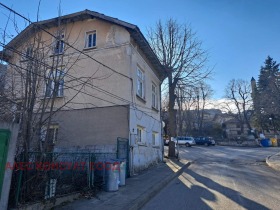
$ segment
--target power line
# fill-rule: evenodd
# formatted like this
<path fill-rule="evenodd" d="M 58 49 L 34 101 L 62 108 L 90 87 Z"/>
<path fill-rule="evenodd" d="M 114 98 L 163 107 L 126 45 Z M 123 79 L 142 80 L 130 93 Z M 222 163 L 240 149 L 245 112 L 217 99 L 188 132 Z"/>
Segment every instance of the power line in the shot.
<path fill-rule="evenodd" d="M 91 56 L 78 49 L 72 45 L 67 42 L 64 41 L 65 44 L 71 48 L 84 55 L 94 61 L 106 68 L 107 68 L 115 73 L 116 73 L 127 78 L 132 82 L 132 87 L 133 85 L 133 79 L 128 76 L 121 73 L 110 67 L 95 59 Z M 17 15 L 30 23 L 36 26 L 48 34 L 56 39 L 57 39 L 57 36 L 54 35 L 46 30 L 38 24 L 35 23 L 31 21 L 31 20 L 20 14 L 11 8 L 7 6 L 0 2 L 0 5 Z M 149 109 L 147 107 L 134 104 L 133 101 L 128 101 L 128 100 L 116 95 L 109 92 L 98 87 L 93 85 L 94 84 L 87 84 L 93 87 L 91 88 L 98 89 L 102 92 L 104 91 L 108 96 L 108 93 L 112 97 L 122 101 L 130 104 L 133 106 L 138 106 L 145 109 Z M 69 75 L 67 75 L 75 79 L 79 79 Z M 13 50 L 15 50 L 14 48 Z M 82 82 L 84 82 L 83 80 Z"/>
<path fill-rule="evenodd" d="M 92 57 L 80 50 L 76 48 L 72 45 L 67 42 L 64 42 L 66 45 L 78 52 L 84 55 L 94 61 L 106 68 L 107 68 L 115 73 L 127 78 L 131 80 L 133 79 L 128 76 L 119 72 L 112 68 L 106 65 Z M 27 21 L 31 24 L 32 24 L 36 26 L 40 29 L 56 39 L 58 39 L 57 36 L 53 35 L 53 34 L 46 30 L 38 24 L 34 22 L 31 21 L 31 20 L 20 14 L 11 8 L 7 6 L 0 2 L 0 5 L 17 15 Z"/>
<path fill-rule="evenodd" d="M 91 88 L 103 93 L 121 101 L 131 104 L 131 105 L 136 107 L 136 106 L 133 102 L 114 94 L 107 91 L 90 83 L 84 81 L 79 78 L 73 76 L 67 73 L 64 75 L 66 75 L 70 78 L 74 80 L 79 82 L 83 85 Z M 37 62 L 48 68 L 53 68 L 53 67 L 46 63 L 35 58 L 30 56 L 26 56 L 27 55 L 13 48 L 8 46 L 1 42 L 0 41 L 0 46 L 1 46 L 6 49 L 10 50 L 21 56 L 25 56 L 30 60 L 33 61 Z M 146 109 L 150 109 L 148 108 L 140 105 L 136 105 L 139 107 Z"/>
<path fill-rule="evenodd" d="M 110 103 L 114 105 L 125 107 L 127 105 L 123 105 L 112 102 L 101 98 L 93 95 L 81 90 L 76 89 L 70 86 L 64 85 L 64 86 L 68 88 L 79 92 L 94 98 Z M 135 107 L 130 106 L 130 109 L 132 109 L 136 111 L 138 111 L 152 118 L 157 121 L 158 121 L 158 120 L 144 111 L 140 110 Z M 20 68 L 20 69 L 25 71 L 28 72 L 29 70 L 21 66 L 19 66 L 16 64 L 14 64 L 10 62 L 7 63 L 11 65 L 12 66 L 16 66 L 14 67 Z M 37 73 L 33 72 L 31 72 L 31 73 L 40 77 L 45 78 L 45 77 Z M 69 102 L 65 102 L 67 103 L 71 103 L 71 101 L 67 101 Z M 101 107 L 97 107 L 97 106 L 94 108 L 103 108 Z"/>
<path fill-rule="evenodd" d="M 125 102 L 131 103 L 131 102 L 123 98 L 113 94 L 94 85 L 84 81 L 79 78 L 73 76 L 67 73 L 65 74 L 67 76 L 75 81 L 80 82 L 80 84 L 84 84 L 89 87 L 90 85 L 92 89 L 97 89 L 101 92 L 105 92 L 111 95 L 120 100 L 123 100 Z M 0 46 L 1 46 L 6 49 L 8 49 L 12 51 L 21 56 L 23 56 L 27 55 L 15 49 L 8 46 L 1 42 L 0 41 Z M 51 65 L 47 64 L 44 62 L 34 58 L 35 57 L 28 56 L 27 57 L 29 60 L 37 62 L 41 64 L 45 67 L 50 68 L 54 68 Z"/>
<path fill-rule="evenodd" d="M 68 86 L 64 84 L 64 86 L 68 88 L 82 93 L 87 95 L 101 100 L 115 105 L 120 105 L 118 104 L 113 103 L 115 102 L 108 101 L 99 97 L 97 97 L 83 91 L 77 89 L 70 86 Z M 17 65 L 18 64 L 14 64 L 10 62 L 7 62 L 11 65 L 21 69 L 21 70 L 25 70 L 26 72 L 30 71 L 27 69 L 22 67 Z M 45 79 L 45 77 L 37 73 L 33 72 L 31 72 L 31 73 L 36 75 Z"/>
<path fill-rule="evenodd" d="M 102 92 L 105 94 L 109 95 L 114 98 L 130 104 L 135 107 L 132 108 L 135 110 L 137 110 L 151 117 L 156 120 L 154 117 L 141 110 L 137 109 L 136 104 L 125 99 L 121 97 L 111 93 L 98 87 L 91 84 L 86 83 L 85 85 L 87 86 L 89 85 L 92 87 L 91 88 L 95 89 L 100 92 Z M 133 81 L 130 77 L 119 72 L 110 67 L 95 59 L 89 55 L 80 50 L 76 48 L 72 45 L 67 42 L 64 42 L 66 45 L 80 53 L 104 67 L 114 72 L 115 73 L 120 75 L 131 80 L 133 86 Z M 49 32 L 40 26 L 40 25 L 33 22 L 29 19 L 7 6 L 2 3 L 0 3 L 0 5 L 17 15 L 30 23 L 36 26 L 48 34 L 56 39 L 57 39 L 57 36 L 54 35 Z M 113 102 L 108 101 L 104 99 L 94 96 L 91 95 L 82 91 L 79 91 L 85 94 L 107 102 L 116 105 L 120 105 Z M 73 78 L 79 80 L 79 78 L 74 77 L 68 74 L 68 76 Z M 2 43 L 0 44 L 5 48 L 7 48 L 7 46 Z M 14 51 L 16 50 L 11 48 L 9 48 Z M 77 90 L 72 87 L 71 88 L 73 89 L 77 91 Z M 141 107 L 147 109 L 149 109 L 146 107 Z M 83 83 L 85 82 L 83 81 L 82 81 Z"/>

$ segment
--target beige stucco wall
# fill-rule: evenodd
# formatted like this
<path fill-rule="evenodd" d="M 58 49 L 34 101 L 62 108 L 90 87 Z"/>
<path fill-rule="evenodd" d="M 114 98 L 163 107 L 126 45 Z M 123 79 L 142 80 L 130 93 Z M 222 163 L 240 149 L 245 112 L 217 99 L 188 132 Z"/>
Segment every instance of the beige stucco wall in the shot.
<path fill-rule="evenodd" d="M 36 37 L 40 40 L 40 46 L 44 48 L 44 55 L 41 62 L 46 64 L 39 67 L 43 70 L 38 74 L 41 74 L 41 88 L 38 94 L 38 98 L 43 98 L 45 89 L 44 72 L 46 72 L 51 68 L 64 70 L 66 74 L 65 77 L 65 84 L 64 97 L 56 100 L 56 106 L 59 107 L 66 102 L 72 102 L 63 109 L 72 108 L 87 108 L 97 106 L 108 106 L 132 103 L 151 108 L 151 86 L 152 82 L 156 84 L 159 92 L 159 81 L 152 69 L 149 62 L 131 38 L 129 33 L 125 28 L 103 21 L 95 19 L 78 21 L 57 27 L 48 29 L 51 34 L 56 34 L 57 30 L 62 30 L 65 34 L 65 41 L 72 45 L 75 49 L 65 45 L 65 52 L 58 58 L 52 56 L 52 50 L 54 39 L 52 36 L 45 32 L 40 31 Z M 141 68 L 145 74 L 145 103 L 137 99 L 136 94 L 136 90 L 137 86 L 136 81 L 137 77 L 136 72 L 137 66 Z M 85 49 L 85 37 L 86 31 L 96 30 L 97 38 L 97 48 Z M 23 67 L 22 71 L 28 70 L 27 62 L 21 62 L 21 56 L 15 53 L 11 62 Z M 24 52 L 27 46 L 34 43 L 34 38 L 32 37 L 17 48 L 18 52 Z M 17 77 L 15 90 L 21 90 L 21 96 L 25 92 L 20 78 Z"/>
<path fill-rule="evenodd" d="M 40 40 L 40 47 L 44 48 L 39 52 L 44 54 L 41 60 L 40 72 L 38 72 L 40 78 L 41 88 L 37 96 L 43 98 L 45 89 L 45 83 L 44 78 L 45 74 L 50 68 L 63 70 L 66 74 L 65 79 L 65 89 L 63 98 L 57 100 L 57 107 L 70 100 L 74 102 L 67 107 L 78 108 L 93 107 L 92 103 L 96 106 L 110 106 L 118 104 L 128 104 L 123 99 L 117 100 L 113 97 L 116 95 L 127 100 L 131 99 L 131 93 L 127 90 L 131 90 L 132 85 L 130 79 L 120 75 L 123 74 L 130 78 L 130 70 L 128 61 L 126 55 L 127 45 L 129 45 L 130 35 L 124 28 L 95 19 L 91 20 L 79 21 L 60 26 L 61 30 L 65 32 L 65 41 L 74 47 L 74 49 L 66 45 L 64 53 L 57 58 L 52 56 L 52 50 L 54 38 L 45 32 L 41 32 L 36 35 L 35 47 L 37 44 L 37 40 Z M 85 49 L 85 37 L 86 31 L 96 30 L 97 36 L 97 48 Z M 21 56 L 15 52 L 11 62 L 19 67 L 10 66 L 10 69 L 21 69 L 24 73 L 29 69 L 28 62 L 22 62 Z M 17 95 L 19 99 L 25 93 L 20 76 L 14 78 L 14 89 L 20 91 Z M 27 46 L 34 43 L 34 38 L 31 38 L 17 47 L 17 52 L 24 52 Z M 58 29 L 52 28 L 47 30 L 54 35 Z M 103 90 L 113 94 L 109 97 Z M 100 95 L 103 100 L 98 99 Z M 97 90 L 97 86 L 102 89 Z M 87 85 L 83 84 L 87 81 Z M 77 92 L 82 93 L 77 95 Z"/>
<path fill-rule="evenodd" d="M 65 111 L 60 112 L 53 118 L 52 123 L 54 124 L 58 124 L 59 128 L 58 133 L 58 139 L 55 147 L 76 147 L 85 148 L 91 145 L 107 145 L 116 144 L 117 140 L 117 137 L 128 138 L 128 108 L 124 106 L 116 106 L 114 107 L 94 108 L 77 110 Z"/>
<path fill-rule="evenodd" d="M 154 72 L 151 64 L 141 51 L 126 29 L 122 27 L 103 21 L 95 19 L 91 20 L 77 21 L 61 27 L 65 33 L 65 41 L 74 46 L 76 49 L 65 47 L 65 52 L 57 58 L 52 56 L 51 46 L 54 38 L 42 31 L 42 45 L 46 46 L 46 50 L 43 62 L 48 64 L 44 66 L 43 71 L 48 71 L 52 66 L 65 71 L 64 97 L 55 99 L 55 107 L 58 108 L 62 106 L 64 111 L 59 112 L 53 120 L 59 124 L 59 137 L 63 140 L 58 142 L 57 146 L 64 147 L 75 146 L 79 146 L 83 147 L 88 145 L 103 144 L 111 144 L 115 142 L 117 137 L 129 138 L 133 148 L 130 154 L 132 163 L 136 172 L 162 159 L 161 123 L 159 110 L 160 106 L 160 81 Z M 144 81 L 145 97 L 143 101 L 136 96 L 137 85 L 137 66 L 145 73 L 145 83 Z M 95 30 L 97 34 L 96 48 L 88 49 L 84 49 L 85 43 L 85 32 Z M 133 140 L 136 134 L 138 125 L 145 128 L 145 144 L 139 144 Z M 158 110 L 152 109 L 152 83 L 156 84 L 157 90 Z M 38 97 L 38 108 L 44 93 L 45 85 L 42 79 Z M 152 132 L 158 132 L 158 145 L 152 145 Z M 20 62 L 20 56 L 14 56 L 12 61 L 25 67 L 27 63 Z M 54 35 L 57 30 L 57 28 L 51 28 L 47 30 Z M 17 47 L 20 52 L 26 47 L 26 43 Z M 111 106 L 128 105 L 130 105 L 128 110 L 121 106 L 112 108 Z M 18 88 L 24 93 L 20 82 L 17 82 Z M 66 102 L 68 106 L 63 106 Z M 107 108 L 97 108 L 99 107 L 109 107 Z M 32 39 L 28 42 L 32 43 Z"/>

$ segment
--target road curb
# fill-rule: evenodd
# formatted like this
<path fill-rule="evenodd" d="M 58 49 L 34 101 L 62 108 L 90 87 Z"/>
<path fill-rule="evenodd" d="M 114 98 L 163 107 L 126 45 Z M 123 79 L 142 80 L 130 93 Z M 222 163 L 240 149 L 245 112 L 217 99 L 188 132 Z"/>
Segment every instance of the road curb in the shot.
<path fill-rule="evenodd" d="M 271 159 L 271 157 L 275 156 L 279 156 L 280 154 L 280 153 L 276 153 L 276 154 L 268 156 L 267 158 L 266 156 L 266 162 L 268 166 L 276 170 L 280 171 L 280 157 L 278 161 L 273 161 L 269 160 Z"/>
<path fill-rule="evenodd" d="M 142 207 L 150 200 L 159 192 L 160 192 L 163 187 L 164 187 L 170 182 L 181 174 L 185 169 L 191 165 L 191 162 L 189 162 L 183 166 L 176 172 L 166 177 L 164 180 L 153 186 L 150 187 L 148 191 L 144 193 L 133 202 L 133 205 L 127 210 L 138 210 Z"/>

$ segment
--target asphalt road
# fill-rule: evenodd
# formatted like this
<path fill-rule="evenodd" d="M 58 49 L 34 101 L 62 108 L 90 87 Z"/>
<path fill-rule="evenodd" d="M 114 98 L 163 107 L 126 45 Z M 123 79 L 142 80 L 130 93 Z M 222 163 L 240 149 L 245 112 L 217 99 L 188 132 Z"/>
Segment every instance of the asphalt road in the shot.
<path fill-rule="evenodd" d="M 180 158 L 192 161 L 191 166 L 184 171 L 179 177 L 167 185 L 164 189 L 142 208 L 144 210 L 172 210 L 176 209 L 203 210 L 215 209 L 228 210 L 247 209 L 254 210 L 271 209 L 280 210 L 280 172 L 268 167 L 265 162 L 266 157 L 280 151 L 280 148 L 249 148 L 227 147 L 217 146 L 213 147 L 195 146 L 190 148 L 180 147 Z"/>

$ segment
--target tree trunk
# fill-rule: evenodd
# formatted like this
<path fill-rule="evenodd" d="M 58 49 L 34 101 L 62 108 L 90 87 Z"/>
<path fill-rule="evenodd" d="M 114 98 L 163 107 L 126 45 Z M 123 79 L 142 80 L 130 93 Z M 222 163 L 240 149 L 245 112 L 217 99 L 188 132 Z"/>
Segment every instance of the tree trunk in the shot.
<path fill-rule="evenodd" d="M 175 104 L 176 97 L 175 93 L 175 89 L 176 85 L 175 81 L 172 81 L 172 73 L 168 76 L 169 84 L 169 105 L 168 109 L 169 115 L 169 128 L 171 138 L 176 136 L 176 112 L 174 108 Z"/>
<path fill-rule="evenodd" d="M 178 123 L 178 136 L 182 136 L 182 97 L 178 96 L 177 98 L 178 108 L 178 114 L 177 112 L 178 116 L 178 120 L 177 125 Z"/>

